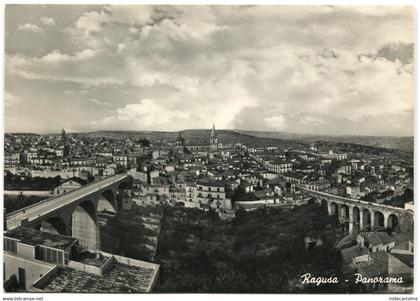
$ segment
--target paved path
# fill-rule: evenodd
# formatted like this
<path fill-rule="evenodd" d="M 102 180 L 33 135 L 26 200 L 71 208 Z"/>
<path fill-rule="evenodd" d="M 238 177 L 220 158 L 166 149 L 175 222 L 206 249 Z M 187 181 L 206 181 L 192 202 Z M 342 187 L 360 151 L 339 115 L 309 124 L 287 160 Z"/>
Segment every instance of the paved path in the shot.
<path fill-rule="evenodd" d="M 20 225 L 22 220 L 27 219 L 29 222 L 41 216 L 48 214 L 84 197 L 107 187 L 127 177 L 127 174 L 120 174 L 89 184 L 65 194 L 47 199 L 32 206 L 26 207 L 14 212 L 7 214 L 7 229 L 10 230 Z"/>

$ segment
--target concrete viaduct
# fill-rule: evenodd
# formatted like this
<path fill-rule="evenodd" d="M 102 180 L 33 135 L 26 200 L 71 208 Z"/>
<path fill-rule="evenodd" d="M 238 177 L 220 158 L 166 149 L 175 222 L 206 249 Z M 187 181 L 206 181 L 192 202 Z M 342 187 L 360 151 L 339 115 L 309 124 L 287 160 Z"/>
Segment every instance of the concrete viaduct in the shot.
<path fill-rule="evenodd" d="M 118 201 L 117 196 L 119 192 L 120 185 L 128 179 L 127 174 L 118 174 L 89 184 L 80 188 L 58 196 L 52 197 L 35 204 L 7 214 L 5 220 L 5 230 L 9 230 L 22 225 L 26 227 L 36 228 L 45 231 L 70 236 L 78 239 L 80 245 L 88 249 L 95 250 L 100 250 L 100 235 L 98 217 L 98 212 L 106 210 L 107 211 L 116 212 L 122 208 Z"/>
<path fill-rule="evenodd" d="M 322 192 L 310 190 L 302 187 L 297 187 L 302 191 L 308 195 L 316 199 L 320 204 L 328 209 L 328 214 L 337 216 L 340 223 L 348 223 L 349 227 L 349 234 L 354 235 L 354 227 L 357 226 L 361 230 L 368 228 L 372 230 L 379 228 L 390 228 L 394 229 L 398 227 L 402 231 L 406 231 L 413 227 L 413 212 L 403 208 L 368 202 L 334 195 Z"/>

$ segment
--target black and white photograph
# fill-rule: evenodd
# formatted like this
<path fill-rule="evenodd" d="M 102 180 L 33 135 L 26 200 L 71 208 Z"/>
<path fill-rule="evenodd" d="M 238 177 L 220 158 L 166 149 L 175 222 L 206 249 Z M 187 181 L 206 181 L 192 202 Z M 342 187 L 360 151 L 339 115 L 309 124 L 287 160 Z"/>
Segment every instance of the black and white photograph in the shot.
<path fill-rule="evenodd" d="M 381 300 L 416 292 L 414 270 L 414 156 L 416 83 L 415 72 L 416 8 L 409 5 L 335 5 L 161 4 L 8 4 L 3 5 L 4 16 L 3 192 L 3 300 L 53 301 L 70 292 L 72 299 L 91 300 L 92 294 L 115 294 L 109 300 L 135 294 L 219 294 L 252 294 L 303 295 L 330 294 L 385 295 Z M 34 299 L 18 299 L 28 294 Z"/>

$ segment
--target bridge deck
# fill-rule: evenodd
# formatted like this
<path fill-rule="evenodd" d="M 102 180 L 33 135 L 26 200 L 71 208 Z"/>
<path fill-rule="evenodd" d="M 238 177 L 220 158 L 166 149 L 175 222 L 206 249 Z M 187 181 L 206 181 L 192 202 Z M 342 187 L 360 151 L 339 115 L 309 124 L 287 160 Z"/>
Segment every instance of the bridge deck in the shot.
<path fill-rule="evenodd" d="M 24 208 L 6 215 L 7 229 L 10 230 L 20 225 L 22 220 L 28 219 L 28 223 L 40 217 L 57 210 L 97 191 L 102 190 L 108 186 L 120 181 L 128 176 L 125 174 L 119 174 L 114 176 L 95 182 L 89 184 L 65 194 L 56 197 L 52 197 L 46 200 Z"/>
<path fill-rule="evenodd" d="M 314 191 L 300 186 L 298 186 L 299 189 L 313 195 L 330 199 L 334 199 L 338 201 L 344 202 L 350 204 L 371 206 L 383 209 L 388 209 L 405 212 L 407 211 L 404 208 L 386 205 L 375 203 L 354 199 L 343 197 L 327 193 L 318 191 Z"/>

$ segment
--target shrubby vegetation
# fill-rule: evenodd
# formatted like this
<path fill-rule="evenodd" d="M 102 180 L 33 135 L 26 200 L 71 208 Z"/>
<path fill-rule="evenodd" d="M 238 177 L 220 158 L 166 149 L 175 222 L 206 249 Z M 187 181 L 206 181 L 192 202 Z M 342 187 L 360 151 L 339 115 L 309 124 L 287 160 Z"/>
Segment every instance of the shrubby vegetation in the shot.
<path fill-rule="evenodd" d="M 413 201 L 414 199 L 414 197 L 413 190 L 408 188 L 404 191 L 404 193 L 400 195 L 398 195 L 389 200 L 387 200 L 383 203 L 386 205 L 390 205 L 393 206 L 400 207 L 404 208 L 405 203 L 408 202 Z"/>
<path fill-rule="evenodd" d="M 391 206 L 404 208 L 405 203 L 408 202 L 415 200 L 414 199 L 413 189 L 408 188 L 401 194 L 399 194 L 383 202 L 384 205 L 389 205 Z M 372 192 L 360 198 L 362 200 L 370 202 L 375 202 L 379 198 L 384 198 L 392 196 L 395 193 L 391 190 L 388 190 L 379 195 L 375 192 Z"/>
<path fill-rule="evenodd" d="M 121 211 L 109 219 L 106 224 L 101 230 L 101 249 L 106 252 L 117 254 L 141 260 L 150 260 L 152 251 L 143 245 L 151 242 L 149 237 L 157 236 L 155 232 L 145 227 L 136 207 L 131 211 Z M 141 212 L 143 216 L 149 213 Z"/>
<path fill-rule="evenodd" d="M 28 206 L 36 203 L 47 197 L 43 196 L 38 196 L 34 195 L 30 196 L 20 195 L 4 195 L 4 208 L 6 209 L 6 213 L 9 213 L 14 211 Z"/>
<path fill-rule="evenodd" d="M 232 204 L 233 204 L 237 201 L 254 201 L 258 199 L 255 194 L 251 192 L 249 193 L 248 194 L 242 186 L 239 186 L 237 189 L 232 192 L 231 197 Z"/>
<path fill-rule="evenodd" d="M 40 177 L 24 177 L 7 172 L 4 178 L 4 189 L 7 190 L 49 190 L 61 184 L 61 177 L 59 176 L 46 178 Z"/>
<path fill-rule="evenodd" d="M 235 219 L 230 222 L 222 221 L 216 212 L 166 205 L 159 207 L 136 207 L 131 211 L 122 212 L 109 220 L 105 227 L 101 229 L 102 250 L 142 260 L 150 260 L 150 251 L 143 247 L 155 233 L 144 227 L 140 216 L 162 215 L 161 228 L 156 256 L 153 261 L 161 265 L 160 278 L 155 292 L 271 293 L 340 292 L 353 291 L 357 288 L 348 287 L 344 280 L 340 284 L 302 285 L 300 276 L 306 273 L 324 277 L 333 276 L 342 277 L 341 270 L 342 263 L 339 251 L 334 248 L 336 241 L 341 237 L 340 226 L 334 217 L 328 216 L 326 209 L 315 203 L 289 210 L 265 207 L 250 212 L 238 211 Z M 305 248 L 305 237 L 321 238 L 322 245 L 310 248 Z"/>
<path fill-rule="evenodd" d="M 214 211 L 204 212 L 196 209 L 164 207 L 161 233 L 159 239 L 156 261 L 161 264 L 161 279 L 156 290 L 160 292 L 233 292 L 240 293 L 261 292 L 265 293 L 286 292 L 293 293 L 309 291 L 314 292 L 335 292 L 344 290 L 336 285 L 307 286 L 301 287 L 300 276 L 310 272 L 318 276 L 340 275 L 341 259 L 340 253 L 332 247 L 337 239 L 336 230 L 337 222 L 324 211 L 319 205 L 311 204 L 288 211 L 276 208 L 261 208 L 251 212 L 239 211 L 236 218 L 230 223 L 222 222 Z M 323 245 L 306 251 L 304 240 L 306 236 L 322 237 Z"/>

